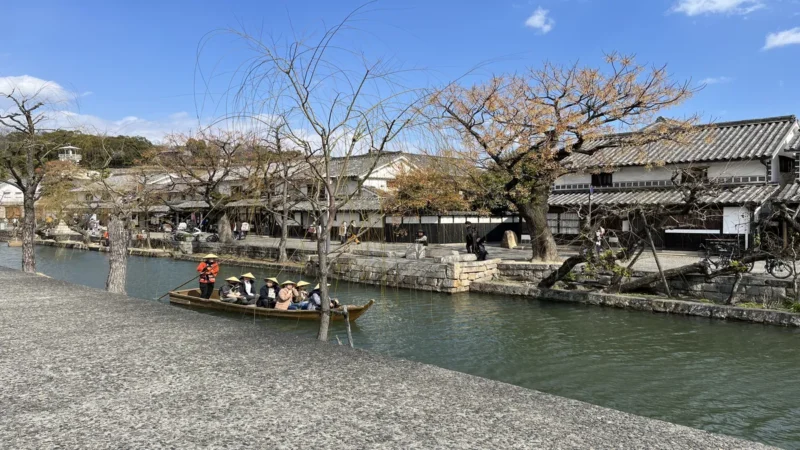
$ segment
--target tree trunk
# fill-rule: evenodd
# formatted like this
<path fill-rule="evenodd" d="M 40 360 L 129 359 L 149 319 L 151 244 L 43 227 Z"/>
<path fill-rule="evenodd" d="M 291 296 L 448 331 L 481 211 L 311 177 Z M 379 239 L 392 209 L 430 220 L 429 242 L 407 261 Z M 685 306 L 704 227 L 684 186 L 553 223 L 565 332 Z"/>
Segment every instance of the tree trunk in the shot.
<path fill-rule="evenodd" d="M 543 288 L 549 288 L 567 275 L 573 268 L 579 264 L 586 262 L 586 258 L 582 255 L 570 256 L 557 270 L 552 272 L 538 284 L 538 287 Z"/>
<path fill-rule="evenodd" d="M 230 221 L 226 212 L 223 213 L 218 220 L 217 226 L 219 238 L 219 242 L 222 243 L 228 244 L 233 242 L 233 233 L 230 225 Z"/>
<path fill-rule="evenodd" d="M 317 339 L 321 341 L 328 341 L 328 333 L 331 314 L 330 309 L 329 290 L 327 285 L 328 271 L 328 254 L 327 250 L 330 237 L 329 232 L 317 237 L 318 261 L 318 280 L 320 287 L 320 292 L 322 300 L 319 331 Z M 322 214 L 320 218 L 322 222 L 322 230 L 327 230 L 327 219 L 325 214 Z"/>
<path fill-rule="evenodd" d="M 533 193 L 533 197 L 529 203 L 516 205 L 521 217 L 524 219 L 528 226 L 531 237 L 532 256 L 532 260 L 539 260 L 551 262 L 555 261 L 559 261 L 558 250 L 552 233 L 548 226 L 547 221 L 549 191 L 550 187 L 536 187 Z"/>
<path fill-rule="evenodd" d="M 109 271 L 106 286 L 106 290 L 113 293 L 126 294 L 127 253 L 127 249 L 130 239 L 129 232 L 124 221 L 117 216 L 112 216 L 108 224 L 109 244 L 110 248 Z"/>
<path fill-rule="evenodd" d="M 289 216 L 288 193 L 288 185 L 284 178 L 281 199 L 282 203 L 281 226 L 281 232 L 279 246 L 278 262 L 286 262 L 288 258 L 286 249 L 288 237 L 288 220 Z"/>
<path fill-rule="evenodd" d="M 35 261 L 35 241 L 36 223 L 34 202 L 35 190 L 28 189 L 23 192 L 23 209 L 22 246 L 22 270 L 27 273 L 35 273 L 36 266 Z"/>

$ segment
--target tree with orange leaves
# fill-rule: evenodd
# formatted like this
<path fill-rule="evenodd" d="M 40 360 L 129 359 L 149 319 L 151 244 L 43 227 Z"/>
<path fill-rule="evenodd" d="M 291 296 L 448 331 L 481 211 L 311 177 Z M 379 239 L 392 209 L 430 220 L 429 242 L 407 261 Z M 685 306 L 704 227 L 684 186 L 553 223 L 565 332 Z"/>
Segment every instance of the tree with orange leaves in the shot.
<path fill-rule="evenodd" d="M 665 66 L 650 68 L 636 62 L 634 58 L 613 53 L 606 56 L 606 68 L 566 66 L 549 63 L 525 73 L 495 77 L 487 82 L 468 87 L 453 84 L 431 96 L 432 121 L 444 134 L 447 148 L 455 148 L 466 173 L 491 173 L 489 177 L 472 177 L 477 183 L 482 179 L 497 182 L 507 201 L 514 205 L 531 232 L 532 258 L 551 261 L 558 260 L 557 246 L 547 223 L 548 200 L 554 181 L 561 176 L 576 171 L 569 166 L 569 156 L 575 153 L 590 155 L 604 148 L 634 147 L 662 140 L 680 138 L 695 120 L 663 121 L 648 127 L 660 111 L 684 102 L 694 93 L 689 83 L 672 81 Z"/>

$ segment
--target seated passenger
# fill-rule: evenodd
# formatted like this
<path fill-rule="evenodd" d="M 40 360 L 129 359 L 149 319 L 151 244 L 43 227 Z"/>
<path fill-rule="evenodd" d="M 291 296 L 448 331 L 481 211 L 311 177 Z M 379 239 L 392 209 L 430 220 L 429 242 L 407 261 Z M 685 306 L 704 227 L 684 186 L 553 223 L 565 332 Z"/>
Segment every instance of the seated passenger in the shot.
<path fill-rule="evenodd" d="M 319 284 L 317 284 L 311 292 L 308 297 L 308 301 L 304 302 L 305 303 L 303 309 L 308 310 L 317 310 L 321 309 L 322 297 Z M 329 288 L 330 284 L 327 285 Z"/>
<path fill-rule="evenodd" d="M 255 276 L 251 273 L 246 273 L 240 277 L 240 291 L 244 298 L 242 304 L 248 305 L 252 305 L 256 303 L 258 296 L 256 292 L 255 281 Z"/>
<path fill-rule="evenodd" d="M 305 304 L 308 293 L 305 289 L 306 286 L 310 285 L 310 283 L 303 281 L 299 281 L 296 285 L 295 293 L 295 297 L 293 300 L 293 304 L 289 306 L 288 310 L 297 310 L 304 309 Z"/>
<path fill-rule="evenodd" d="M 295 298 L 297 298 L 299 295 L 295 287 L 295 282 L 288 280 L 281 283 L 282 288 L 280 290 L 278 294 L 278 299 L 274 309 L 281 310 L 289 310 Z"/>
<path fill-rule="evenodd" d="M 240 282 L 238 278 L 234 277 L 230 277 L 225 280 L 227 284 L 220 287 L 219 290 L 219 297 L 222 302 L 231 303 L 235 303 L 239 302 L 242 297 L 240 293 L 239 286 Z"/>
<path fill-rule="evenodd" d="M 264 278 L 265 284 L 261 289 L 257 303 L 257 307 L 268 308 L 274 308 L 278 297 L 278 290 L 279 292 L 278 281 L 276 278 Z"/>

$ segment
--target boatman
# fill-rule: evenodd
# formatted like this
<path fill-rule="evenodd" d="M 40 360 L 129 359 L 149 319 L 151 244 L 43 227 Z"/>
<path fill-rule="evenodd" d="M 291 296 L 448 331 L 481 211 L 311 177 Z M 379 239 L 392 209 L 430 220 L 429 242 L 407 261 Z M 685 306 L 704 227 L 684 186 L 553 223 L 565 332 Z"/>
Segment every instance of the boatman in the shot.
<path fill-rule="evenodd" d="M 198 265 L 197 270 L 200 274 L 199 279 L 201 298 L 209 299 L 214 290 L 214 286 L 216 281 L 216 277 L 219 272 L 218 256 L 214 254 L 208 254 L 204 256 L 204 261 Z"/>

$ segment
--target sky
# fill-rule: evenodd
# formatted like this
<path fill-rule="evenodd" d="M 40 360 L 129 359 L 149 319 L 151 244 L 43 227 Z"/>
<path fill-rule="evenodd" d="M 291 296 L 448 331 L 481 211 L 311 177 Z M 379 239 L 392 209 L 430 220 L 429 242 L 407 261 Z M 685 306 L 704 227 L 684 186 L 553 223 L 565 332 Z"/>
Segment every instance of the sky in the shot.
<path fill-rule="evenodd" d="M 467 82 L 484 80 L 495 74 L 519 72 L 547 61 L 601 66 L 604 52 L 635 54 L 639 62 L 667 66 L 673 78 L 704 87 L 688 102 L 664 114 L 676 116 L 699 114 L 707 121 L 716 122 L 800 113 L 800 83 L 794 82 L 800 70 L 800 1 L 796 0 L 428 0 L 379 1 L 367 4 L 346 0 L 137 1 L 133 2 L 39 0 L 35 2 L 11 2 L 3 8 L 7 17 L 0 43 L 0 91 L 13 86 L 23 89 L 46 85 L 53 95 L 66 98 L 61 125 L 80 127 L 104 133 L 141 135 L 158 142 L 168 133 L 185 133 L 221 114 L 219 105 L 232 70 L 252 56 L 239 39 L 223 30 L 238 30 L 279 39 L 319 36 L 320 30 L 340 21 L 353 9 L 364 6 L 340 44 L 364 53 L 367 58 L 388 60 L 394 67 L 408 69 L 402 82 L 418 87 L 436 86 L 457 79 Z M 201 81 L 213 73 L 210 84 Z"/>

